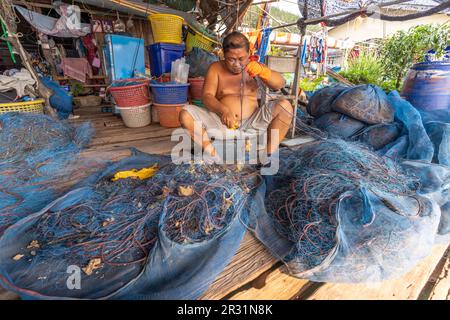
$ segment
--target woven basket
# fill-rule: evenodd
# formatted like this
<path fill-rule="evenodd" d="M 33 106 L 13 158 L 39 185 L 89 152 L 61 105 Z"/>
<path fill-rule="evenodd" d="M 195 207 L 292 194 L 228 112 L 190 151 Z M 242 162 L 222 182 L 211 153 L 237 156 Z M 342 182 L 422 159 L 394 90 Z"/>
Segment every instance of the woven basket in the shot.
<path fill-rule="evenodd" d="M 152 14 L 147 17 L 151 23 L 152 31 L 153 33 L 154 43 L 167 43 L 182 44 L 182 26 L 184 19 L 176 15 L 168 14 Z"/>
<path fill-rule="evenodd" d="M 124 123 L 127 127 L 134 128 L 143 127 L 149 125 L 151 122 L 150 104 L 146 104 L 146 105 L 129 108 L 124 108 L 116 107 L 120 112 L 122 119 Z"/>
<path fill-rule="evenodd" d="M 133 107 L 147 105 L 150 101 L 150 96 L 148 84 L 149 84 L 149 79 L 137 79 L 124 79 L 113 81 L 116 82 L 138 82 L 138 84 L 129 85 L 125 86 L 118 86 L 114 87 L 112 86 L 108 88 L 109 91 L 112 95 L 116 104 L 120 107 Z"/>
<path fill-rule="evenodd" d="M 40 114 L 44 113 L 44 108 L 45 100 L 41 99 L 38 99 L 38 100 L 26 102 L 6 103 L 0 104 L 0 114 L 2 113 L 13 112 L 20 112 L 33 113 Z"/>
<path fill-rule="evenodd" d="M 193 29 L 189 28 L 186 40 L 186 52 L 190 52 L 193 48 L 194 47 L 198 47 L 208 52 L 212 52 L 214 49 L 217 44 L 218 46 L 218 42 L 212 39 L 207 36 L 200 33 Z"/>
<path fill-rule="evenodd" d="M 189 91 L 191 99 L 197 100 L 201 100 L 202 98 L 204 83 L 204 79 L 203 77 L 199 77 L 197 78 L 189 78 L 188 83 L 189 81 L 190 85 Z"/>

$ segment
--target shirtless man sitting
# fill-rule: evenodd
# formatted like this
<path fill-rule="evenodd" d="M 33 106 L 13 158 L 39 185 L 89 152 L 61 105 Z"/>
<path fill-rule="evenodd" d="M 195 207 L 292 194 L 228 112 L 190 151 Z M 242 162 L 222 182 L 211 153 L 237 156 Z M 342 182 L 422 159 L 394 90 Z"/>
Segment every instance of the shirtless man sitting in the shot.
<path fill-rule="evenodd" d="M 266 104 L 259 107 L 257 98 L 258 86 L 255 78 L 257 75 L 268 88 L 278 90 L 285 86 L 285 81 L 281 74 L 270 69 L 263 64 L 255 61 L 250 61 L 249 48 L 249 41 L 244 35 L 238 32 L 232 32 L 223 41 L 224 60 L 213 63 L 209 68 L 205 80 L 202 101 L 207 109 L 192 105 L 186 105 L 180 113 L 180 122 L 195 142 L 202 146 L 204 152 L 214 158 L 217 157 L 217 152 L 212 144 L 208 134 L 211 130 L 218 130 L 228 135 L 231 131 L 237 134 L 253 134 L 268 131 L 267 138 L 266 159 L 270 159 L 270 155 L 278 149 L 280 143 L 284 138 L 290 126 L 294 110 L 288 100 L 284 99 L 266 102 Z M 194 130 L 195 121 L 201 124 L 201 132 Z M 243 77 L 243 94 L 241 98 L 241 87 Z"/>

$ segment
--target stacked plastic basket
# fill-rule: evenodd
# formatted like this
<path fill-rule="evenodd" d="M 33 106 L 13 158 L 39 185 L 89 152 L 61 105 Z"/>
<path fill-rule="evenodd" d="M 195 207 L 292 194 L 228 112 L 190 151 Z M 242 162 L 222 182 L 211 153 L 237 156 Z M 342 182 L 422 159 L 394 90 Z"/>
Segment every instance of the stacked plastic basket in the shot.
<path fill-rule="evenodd" d="M 151 14 L 148 18 L 151 23 L 153 36 L 155 43 L 147 47 L 150 60 L 152 77 L 163 78 L 171 71 L 172 62 L 180 58 L 184 55 L 185 47 L 182 36 L 182 27 L 184 19 L 176 15 L 168 14 Z M 179 114 L 183 106 L 187 101 L 187 96 L 188 84 L 172 84 L 168 78 L 158 83 L 150 84 L 153 100 L 153 105 L 158 115 L 160 125 L 166 127 L 179 127 Z"/>
<path fill-rule="evenodd" d="M 158 113 L 159 120 L 161 126 L 171 128 L 180 126 L 179 115 L 183 107 L 188 102 L 188 89 L 190 84 L 183 84 L 161 83 L 151 83 L 150 86 L 152 90 L 153 98 L 153 104 Z"/>
<path fill-rule="evenodd" d="M 113 97 L 117 108 L 120 112 L 122 119 L 127 127 L 135 128 L 149 125 L 151 122 L 150 101 L 149 88 L 149 80 L 144 78 L 134 78 L 130 79 L 115 80 L 109 90 Z"/>

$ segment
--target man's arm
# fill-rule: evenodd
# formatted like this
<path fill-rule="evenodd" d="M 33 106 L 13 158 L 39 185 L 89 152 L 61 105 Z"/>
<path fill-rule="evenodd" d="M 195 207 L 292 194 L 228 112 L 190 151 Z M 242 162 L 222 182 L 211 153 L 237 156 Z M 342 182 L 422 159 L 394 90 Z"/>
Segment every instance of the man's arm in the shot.
<path fill-rule="evenodd" d="M 215 113 L 221 118 L 222 122 L 230 128 L 234 127 L 236 118 L 234 114 L 230 110 L 230 109 L 220 102 L 216 97 L 217 92 L 218 88 L 218 81 L 219 73 L 218 68 L 220 68 L 219 62 L 217 62 L 212 64 L 209 68 L 205 78 L 204 86 L 203 90 L 202 101 L 206 108 Z"/>
<path fill-rule="evenodd" d="M 256 61 L 252 61 L 247 65 L 246 70 L 251 77 L 255 77 L 258 76 L 270 89 L 275 90 L 279 90 L 285 86 L 285 80 L 281 74 L 268 68 L 265 64 Z"/>
<path fill-rule="evenodd" d="M 285 80 L 283 76 L 279 73 L 275 71 L 271 70 L 271 73 L 270 78 L 266 79 L 261 79 L 270 89 L 275 90 L 279 90 L 285 86 Z"/>

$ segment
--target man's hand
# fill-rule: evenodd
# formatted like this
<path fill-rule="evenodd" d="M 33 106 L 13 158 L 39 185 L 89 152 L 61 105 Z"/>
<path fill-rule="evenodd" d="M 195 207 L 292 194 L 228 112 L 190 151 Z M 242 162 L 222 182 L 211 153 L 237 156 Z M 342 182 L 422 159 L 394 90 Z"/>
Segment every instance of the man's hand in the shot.
<path fill-rule="evenodd" d="M 236 127 L 237 118 L 235 114 L 230 110 L 227 110 L 221 114 L 221 120 L 228 128 L 233 129 Z"/>
<path fill-rule="evenodd" d="M 267 80 L 270 78 L 272 71 L 265 65 L 259 62 L 255 61 L 251 61 L 246 67 L 245 69 L 247 72 L 252 78 L 258 76 L 263 80 Z"/>

